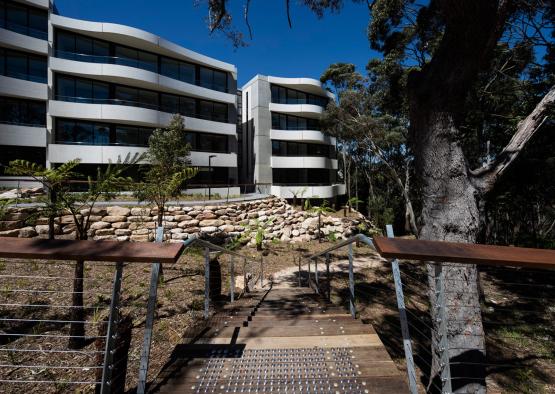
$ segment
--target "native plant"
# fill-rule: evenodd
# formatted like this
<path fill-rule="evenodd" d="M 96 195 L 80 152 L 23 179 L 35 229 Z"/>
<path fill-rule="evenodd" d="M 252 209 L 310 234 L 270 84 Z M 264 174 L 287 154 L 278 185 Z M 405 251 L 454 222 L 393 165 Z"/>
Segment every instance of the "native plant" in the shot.
<path fill-rule="evenodd" d="M 318 238 L 319 244 L 322 240 L 321 223 L 321 218 L 322 214 L 335 212 L 330 206 L 328 200 L 323 200 L 321 205 L 310 208 L 310 211 L 316 213 L 318 217 Z"/>
<path fill-rule="evenodd" d="M 141 201 L 147 201 L 157 206 L 157 226 L 162 227 L 166 204 L 172 198 L 178 197 L 183 183 L 197 174 L 197 168 L 190 167 L 190 145 L 185 142 L 185 127 L 183 117 L 175 114 L 167 127 L 156 129 L 149 139 L 146 157 L 150 164 L 144 167 L 144 178 L 142 182 L 138 183 L 135 192 L 136 197 Z"/>

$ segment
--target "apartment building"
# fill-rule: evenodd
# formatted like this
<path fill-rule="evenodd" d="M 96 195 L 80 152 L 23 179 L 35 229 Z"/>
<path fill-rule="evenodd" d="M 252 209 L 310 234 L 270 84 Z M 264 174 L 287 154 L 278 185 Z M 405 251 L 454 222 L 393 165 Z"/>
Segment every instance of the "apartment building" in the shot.
<path fill-rule="evenodd" d="M 97 167 L 138 152 L 145 152 L 149 137 L 155 128 L 166 126 L 175 112 L 185 117 L 186 139 L 191 145 L 191 162 L 201 170 L 190 183 L 189 192 L 194 193 L 205 190 L 200 185 L 222 185 L 222 189 L 214 188 L 213 193 L 238 194 L 242 191 L 260 191 L 288 198 L 303 191 L 303 197 L 333 198 L 344 193 L 344 186 L 337 179 L 336 140 L 320 131 L 319 119 L 329 100 L 335 98 L 316 80 L 305 78 L 282 78 L 258 75 L 248 82 L 241 91 L 237 89 L 237 69 L 234 65 L 191 51 L 154 34 L 125 25 L 79 20 L 59 15 L 52 0 L 0 0 L 0 186 L 30 185 L 31 180 L 22 183 L 4 173 L 5 166 L 14 159 L 24 159 L 48 166 L 55 166 L 75 158 L 82 159 L 78 172 L 86 175 L 94 172 Z M 238 186 L 257 183 L 257 187 Z"/>
<path fill-rule="evenodd" d="M 232 185 L 237 184 L 237 111 L 236 107 L 237 71 L 235 66 L 186 49 L 151 33 L 123 25 L 79 20 L 59 15 L 49 0 L 0 0 L 0 107 L 0 161 L 2 166 L 19 157 L 51 167 L 75 158 L 81 158 L 80 173 L 88 174 L 98 166 L 123 158 L 129 153 L 144 152 L 150 135 L 155 128 L 167 125 L 174 113 L 184 116 L 187 140 L 192 147 L 191 164 L 200 168 L 199 175 L 189 183 Z M 3 184 L 9 183 L 10 177 L 2 176 Z"/>
<path fill-rule="evenodd" d="M 262 184 L 267 184 L 271 194 L 289 199 L 298 196 L 317 198 L 333 199 L 345 193 L 345 186 L 338 178 L 338 164 L 335 138 L 329 136 L 321 131 L 320 119 L 325 108 L 329 101 L 334 99 L 334 95 L 325 89 L 318 80 L 307 78 L 286 78 L 257 75 L 242 87 L 242 106 L 241 110 L 243 121 L 242 136 L 241 177 Z"/>

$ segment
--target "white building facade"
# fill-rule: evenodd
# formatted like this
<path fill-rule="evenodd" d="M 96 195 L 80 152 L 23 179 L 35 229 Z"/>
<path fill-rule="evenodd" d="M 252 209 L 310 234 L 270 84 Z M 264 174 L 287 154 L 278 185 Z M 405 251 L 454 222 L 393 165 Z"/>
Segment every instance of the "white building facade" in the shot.
<path fill-rule="evenodd" d="M 200 167 L 199 175 L 189 183 L 232 185 L 238 184 L 237 163 L 237 70 L 235 66 L 191 51 L 148 32 L 118 24 L 83 21 L 58 15 L 49 0 L 0 0 L 0 164 L 5 167 L 11 160 L 22 158 L 51 167 L 75 158 L 81 158 L 80 172 L 86 174 L 95 170 L 97 166 L 125 158 L 128 153 L 144 152 L 150 135 L 155 128 L 166 126 L 175 112 L 181 114 L 185 119 L 186 137 L 192 148 L 191 155 L 192 165 Z M 1 167 L 0 183 L 14 186 Z"/>
<path fill-rule="evenodd" d="M 271 194 L 290 199 L 295 197 L 333 199 L 345 194 L 345 186 L 338 178 L 338 164 L 335 138 L 327 135 L 321 131 L 320 119 L 325 108 L 329 101 L 334 99 L 333 94 L 326 90 L 318 80 L 307 78 L 286 78 L 258 75 L 242 87 L 242 135 L 240 139 L 242 154 L 240 167 L 240 176 L 260 184 L 267 185 Z"/>

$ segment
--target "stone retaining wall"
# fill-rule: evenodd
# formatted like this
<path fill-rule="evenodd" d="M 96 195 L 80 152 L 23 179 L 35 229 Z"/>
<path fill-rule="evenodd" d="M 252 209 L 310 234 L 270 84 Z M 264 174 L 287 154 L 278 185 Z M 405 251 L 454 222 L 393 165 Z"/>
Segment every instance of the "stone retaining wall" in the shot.
<path fill-rule="evenodd" d="M 253 238 L 256 231 L 261 226 L 264 230 L 264 238 L 266 242 L 275 239 L 287 242 L 302 242 L 317 238 L 318 218 L 315 213 L 296 210 L 283 199 L 272 197 L 253 201 L 213 206 L 167 206 L 167 214 L 164 218 L 165 239 L 177 242 L 193 237 L 199 237 L 223 241 L 242 236 L 246 240 Z M 134 207 L 110 206 L 94 208 L 90 217 L 91 223 L 89 233 L 90 238 L 97 240 L 110 239 L 122 241 L 154 241 L 157 210 L 146 207 Z M 48 233 L 47 218 L 33 218 L 36 208 L 11 208 L 0 222 L 0 236 L 31 238 L 36 237 L 46 237 Z M 357 219 L 332 217 L 322 214 L 322 236 L 338 239 L 345 239 L 363 228 L 371 229 L 372 225 L 360 214 Z M 75 228 L 72 215 L 65 215 L 56 219 L 55 229 L 57 238 L 75 239 Z M 86 215 L 88 210 L 80 213 Z M 254 244 L 254 238 L 249 241 Z"/>

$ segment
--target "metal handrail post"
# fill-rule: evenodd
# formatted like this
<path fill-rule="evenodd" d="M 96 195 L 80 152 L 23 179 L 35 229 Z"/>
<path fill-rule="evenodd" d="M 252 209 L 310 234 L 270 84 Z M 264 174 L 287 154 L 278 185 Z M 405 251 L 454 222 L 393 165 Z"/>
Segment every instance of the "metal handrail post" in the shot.
<path fill-rule="evenodd" d="M 315 261 L 315 275 L 314 273 L 315 279 L 315 284 L 316 288 L 315 290 L 318 295 L 319 293 L 319 288 L 318 271 L 318 258 L 316 258 Z"/>
<path fill-rule="evenodd" d="M 264 271 L 263 262 L 263 258 L 261 255 L 260 260 L 260 285 L 262 289 L 263 287 L 263 283 Z"/>
<path fill-rule="evenodd" d="M 298 287 L 301 287 L 301 258 L 299 255 L 298 260 Z"/>
<path fill-rule="evenodd" d="M 400 275 L 399 263 L 397 259 L 393 259 L 391 262 L 396 294 L 398 308 L 399 312 L 403 342 L 405 356 L 407 368 L 407 372 L 409 384 L 409 389 L 411 394 L 418 394 L 416 373 L 414 363 L 411 340 L 410 337 L 407 317 L 402 286 L 402 281 Z M 387 236 L 394 239 L 394 234 L 392 225 L 386 225 Z"/>
<path fill-rule="evenodd" d="M 353 248 L 352 243 L 349 243 L 348 249 L 349 269 L 349 301 L 350 311 L 353 318 L 356 318 L 355 299 L 355 287 L 354 280 L 353 257 Z"/>
<path fill-rule="evenodd" d="M 448 336 L 447 325 L 447 315 L 445 301 L 445 277 L 444 279 L 445 271 L 442 264 L 436 262 L 435 267 L 435 292 L 436 302 L 434 306 L 437 310 L 436 317 L 437 315 L 436 321 L 439 325 L 438 329 L 439 339 L 439 343 L 435 342 L 439 348 L 437 350 L 440 355 L 440 375 L 442 387 L 442 393 L 452 393 L 452 388 L 450 368 L 450 362 Z"/>
<path fill-rule="evenodd" d="M 160 263 L 154 262 L 151 267 L 151 276 L 149 292 L 149 296 L 147 304 L 147 310 L 143 343 L 143 347 L 141 353 L 138 384 L 137 385 L 137 394 L 144 394 L 146 391 L 146 385 L 148 373 L 149 361 L 154 319 L 157 300 L 157 289 L 159 281 L 160 267 L 161 269 Z M 156 227 L 156 242 L 159 243 L 163 242 L 163 226 Z"/>
<path fill-rule="evenodd" d="M 331 301 L 331 284 L 330 271 L 330 267 L 331 257 L 329 253 L 327 253 L 326 256 L 326 269 L 327 289 L 327 293 L 328 301 Z"/>
<path fill-rule="evenodd" d="M 117 338 L 116 328 L 119 317 L 119 303 L 122 279 L 123 263 L 117 263 L 114 276 L 110 309 L 106 338 L 103 369 L 101 386 L 100 390 L 101 394 L 107 394 L 111 392 L 112 388 L 111 388 L 113 369 L 113 357 L 115 353 L 114 347 L 116 338 Z"/>
<path fill-rule="evenodd" d="M 207 320 L 209 315 L 209 300 L 210 282 L 209 284 L 210 278 L 210 249 L 207 247 L 205 247 L 205 289 L 204 312 L 204 319 Z"/>
<path fill-rule="evenodd" d="M 234 256 L 231 256 L 230 259 L 230 300 L 233 304 L 235 297 L 235 293 L 234 295 L 235 289 L 235 279 L 234 260 Z"/>
<path fill-rule="evenodd" d="M 311 273 L 311 260 L 308 260 L 308 268 L 307 283 L 307 287 L 311 287 L 310 281 L 311 281 L 310 275 Z"/>

